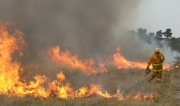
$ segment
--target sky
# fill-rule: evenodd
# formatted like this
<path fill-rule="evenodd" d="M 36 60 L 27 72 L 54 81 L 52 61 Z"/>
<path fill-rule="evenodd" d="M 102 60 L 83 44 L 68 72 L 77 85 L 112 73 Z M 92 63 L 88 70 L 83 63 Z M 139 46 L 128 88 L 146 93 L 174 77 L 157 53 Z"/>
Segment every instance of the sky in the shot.
<path fill-rule="evenodd" d="M 142 0 L 140 4 L 139 5 L 138 9 L 137 16 L 138 17 L 136 22 L 134 26 L 135 29 L 140 28 L 146 28 L 147 30 L 147 32 L 155 32 L 159 30 L 162 30 L 163 33 L 167 28 L 171 28 L 173 30 L 171 30 L 173 34 L 172 36 L 175 37 L 180 37 L 180 0 Z"/>

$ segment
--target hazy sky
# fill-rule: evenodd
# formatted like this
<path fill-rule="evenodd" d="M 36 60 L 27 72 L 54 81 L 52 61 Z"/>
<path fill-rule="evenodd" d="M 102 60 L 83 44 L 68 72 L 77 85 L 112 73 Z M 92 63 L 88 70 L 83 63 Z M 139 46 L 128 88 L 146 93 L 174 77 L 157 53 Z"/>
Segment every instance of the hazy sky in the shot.
<path fill-rule="evenodd" d="M 173 35 L 172 36 L 176 37 L 180 37 L 180 0 L 142 0 L 141 4 L 139 6 L 138 11 L 138 15 L 137 22 L 134 26 L 134 28 L 141 28 L 139 27 L 146 28 L 147 30 L 147 32 L 155 32 L 159 30 L 162 30 L 164 32 L 167 28 L 171 28 L 172 30 Z"/>

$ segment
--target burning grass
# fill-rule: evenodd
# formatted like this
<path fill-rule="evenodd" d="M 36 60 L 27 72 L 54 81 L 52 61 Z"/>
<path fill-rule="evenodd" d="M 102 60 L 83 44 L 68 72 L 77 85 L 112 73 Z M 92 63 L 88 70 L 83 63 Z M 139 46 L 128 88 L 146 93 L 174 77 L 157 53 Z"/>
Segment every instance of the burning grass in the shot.
<path fill-rule="evenodd" d="M 66 69 L 63 71 L 67 81 L 75 88 L 73 89 L 77 89 L 90 83 L 99 84 L 101 83 L 101 91 L 107 90 L 109 94 L 116 94 L 117 87 L 119 90 L 120 88 L 124 98 L 128 98 L 129 93 L 133 96 L 129 99 L 125 99 L 127 100 L 120 101 L 116 98 L 105 98 L 96 94 L 89 97 L 80 97 L 66 100 L 66 99 L 57 98 L 56 96 L 52 96 L 48 98 L 36 98 L 32 97 L 20 98 L 16 96 L 8 97 L 4 95 L 0 96 L 1 105 L 6 106 L 4 105 L 8 105 L 29 106 L 27 105 L 36 106 L 40 106 L 38 105 L 45 106 L 49 105 L 58 106 L 60 105 L 65 106 L 91 106 L 96 105 L 101 106 L 108 105 L 112 105 L 122 106 L 127 105 L 132 106 L 130 105 L 137 106 L 144 105 L 151 106 L 158 105 L 156 106 L 164 105 L 163 101 L 166 101 L 166 105 L 169 102 L 164 99 L 169 99 L 165 97 L 167 97 L 169 92 L 168 91 L 169 82 L 166 81 L 170 79 L 168 79 L 171 74 L 172 73 L 168 71 L 164 71 L 163 76 L 164 74 L 163 80 L 161 84 L 156 84 L 155 80 L 154 79 L 151 83 L 147 83 L 143 70 L 134 69 L 128 70 L 121 70 L 110 68 L 112 70 L 106 73 L 101 73 L 93 75 L 87 75 L 84 73 L 80 71 L 74 71 Z M 35 70 L 42 70 L 41 73 L 42 74 L 46 75 L 54 80 L 57 72 L 63 68 L 58 66 L 57 67 L 52 69 L 51 72 L 52 74 L 48 76 L 47 71 L 43 71 L 43 69 L 50 69 L 50 67 L 45 67 L 40 66 L 35 68 L 33 72 L 26 66 L 25 68 L 27 72 L 23 75 L 29 77 L 30 80 L 32 80 L 29 75 L 29 73 L 31 73 L 35 72 Z M 147 95 L 155 94 L 155 96 L 154 101 L 150 100 L 146 100 L 142 99 L 140 94 L 136 93 L 141 90 L 142 95 L 146 94 Z M 142 80 L 137 83 L 136 82 L 137 78 Z"/>
<path fill-rule="evenodd" d="M 22 54 L 22 46 L 26 44 L 23 39 L 23 33 L 17 30 L 12 30 L 10 34 L 9 29 L 9 24 L 5 23 L 0 23 L 0 65 L 0 81 L 1 83 L 0 88 L 0 92 L 2 99 L 7 98 L 6 96 L 14 102 L 24 99 L 26 104 L 36 103 L 40 98 L 44 101 L 48 101 L 52 99 L 58 103 L 54 105 L 59 105 L 59 99 L 64 102 L 62 103 L 69 104 L 72 100 L 72 105 L 105 105 L 109 100 L 112 106 L 113 105 L 120 102 L 125 103 L 124 101 L 144 101 L 153 102 L 155 99 L 157 94 L 156 90 L 153 90 L 153 85 L 148 83 L 144 77 L 144 72 L 139 69 L 132 69 L 135 68 L 141 68 L 145 64 L 143 63 L 127 61 L 119 52 L 114 54 L 114 59 L 115 65 L 120 66 L 124 66 L 119 69 L 115 68 L 105 68 L 104 64 L 100 63 L 97 67 L 92 59 L 88 60 L 82 60 L 77 57 L 77 55 L 72 55 L 69 51 L 61 52 L 59 47 L 54 47 L 48 51 L 54 61 L 58 63 L 52 67 L 47 67 L 47 65 L 42 65 L 39 63 L 40 68 L 36 63 L 34 66 L 36 68 L 32 68 L 32 66 L 21 66 L 21 64 L 12 58 L 15 52 L 19 53 L 20 57 Z M 63 70 L 59 65 L 64 64 L 66 65 Z M 86 101 L 91 101 L 90 104 L 86 104 Z M 136 63 L 138 67 L 129 67 L 131 66 L 135 66 Z M 93 100 L 96 104 L 91 104 Z M 37 74 L 32 75 L 33 71 Z M 128 68 L 132 68 L 131 70 L 127 70 Z M 20 75 L 20 70 L 23 74 Z M 137 82 L 138 78 L 141 81 Z M 44 104 L 38 104 L 41 105 L 46 105 Z M 22 68 L 24 71 L 22 72 Z M 34 98 L 38 98 L 37 100 Z M 76 70 L 78 71 L 71 71 Z"/>
<path fill-rule="evenodd" d="M 85 60 L 84 61 L 79 59 L 77 55 L 73 55 L 67 50 L 66 50 L 62 52 L 58 46 L 54 46 L 56 47 L 53 47 L 48 51 L 49 55 L 53 58 L 51 59 L 60 64 L 65 64 L 65 65 L 73 70 L 75 69 L 79 69 L 88 74 L 95 74 L 99 72 L 103 72 L 108 71 L 103 67 L 105 66 L 101 63 L 100 62 L 98 67 L 96 66 L 95 65 L 94 61 L 93 59 Z"/>

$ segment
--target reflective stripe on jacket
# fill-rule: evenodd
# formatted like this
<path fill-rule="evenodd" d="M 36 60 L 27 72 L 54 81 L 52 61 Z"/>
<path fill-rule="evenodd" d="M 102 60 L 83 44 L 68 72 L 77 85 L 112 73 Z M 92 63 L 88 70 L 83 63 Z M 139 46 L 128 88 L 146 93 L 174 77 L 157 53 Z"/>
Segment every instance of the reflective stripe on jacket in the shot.
<path fill-rule="evenodd" d="M 164 59 L 165 61 L 165 58 L 163 54 L 161 53 L 160 52 L 158 57 L 155 53 L 150 57 L 150 58 L 148 62 L 148 66 L 150 66 L 152 63 L 153 70 L 162 70 L 163 68 L 163 64 L 162 66 Z"/>

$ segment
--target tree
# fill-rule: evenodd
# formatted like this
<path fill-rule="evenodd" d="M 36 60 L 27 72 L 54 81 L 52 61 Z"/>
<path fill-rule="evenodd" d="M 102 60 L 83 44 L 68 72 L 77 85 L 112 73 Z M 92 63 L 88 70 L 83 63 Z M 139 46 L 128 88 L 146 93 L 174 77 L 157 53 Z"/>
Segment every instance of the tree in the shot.
<path fill-rule="evenodd" d="M 171 33 L 171 29 L 167 28 L 169 29 L 165 29 L 167 30 L 163 33 L 166 38 L 170 38 L 168 37 L 172 38 L 172 36 L 170 36 L 174 33 Z"/>
<path fill-rule="evenodd" d="M 152 32 L 150 33 L 149 34 L 150 39 L 151 38 L 154 37 L 155 34 Z"/>
<path fill-rule="evenodd" d="M 156 36 L 154 37 L 161 38 L 162 38 L 163 35 L 162 30 L 160 30 L 156 32 Z"/>

